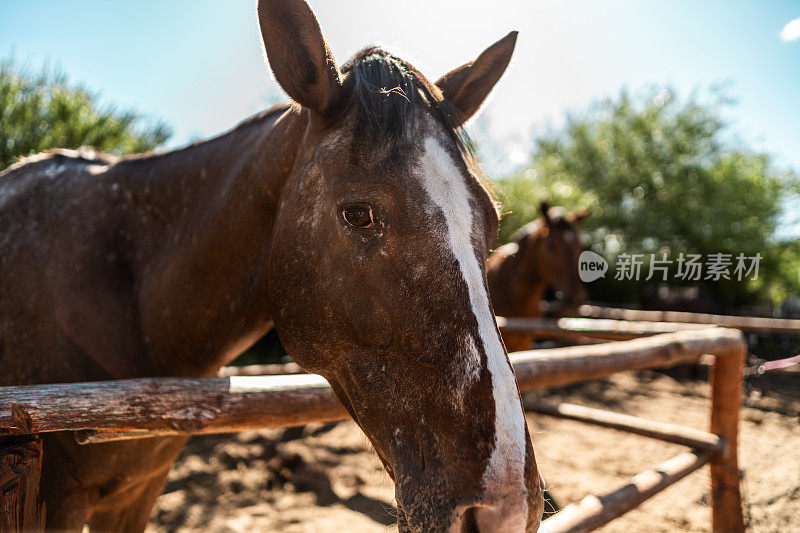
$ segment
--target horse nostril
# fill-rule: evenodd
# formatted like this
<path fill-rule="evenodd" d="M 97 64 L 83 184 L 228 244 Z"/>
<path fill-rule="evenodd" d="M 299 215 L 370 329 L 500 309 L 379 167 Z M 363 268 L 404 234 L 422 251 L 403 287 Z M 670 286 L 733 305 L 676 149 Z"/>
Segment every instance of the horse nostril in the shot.
<path fill-rule="evenodd" d="M 477 507 L 469 507 L 464 513 L 462 520 L 461 530 L 460 533 L 478 533 L 479 531 L 477 521 Z"/>

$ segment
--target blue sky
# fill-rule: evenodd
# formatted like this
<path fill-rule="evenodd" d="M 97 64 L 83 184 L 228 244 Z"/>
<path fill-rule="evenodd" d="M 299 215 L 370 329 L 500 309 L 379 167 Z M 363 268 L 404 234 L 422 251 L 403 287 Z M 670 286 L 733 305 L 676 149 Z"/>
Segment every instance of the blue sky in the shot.
<path fill-rule="evenodd" d="M 311 0 L 338 63 L 366 44 L 378 42 L 410 60 L 433 78 L 477 55 L 484 47 L 514 28 L 521 32 L 512 66 L 495 90 L 482 118 L 492 137 L 505 151 L 506 159 L 489 161 L 491 176 L 514 165 L 530 145 L 531 131 L 559 123 L 566 110 L 584 107 L 594 99 L 616 94 L 623 85 L 635 89 L 651 84 L 673 86 L 683 95 L 721 81 L 728 82 L 728 92 L 740 102 L 729 114 L 742 137 L 756 147 L 776 155 L 780 164 L 800 169 L 800 39 L 785 43 L 779 36 L 789 21 L 800 17 L 800 2 L 712 1 L 695 2 L 589 1 L 540 2 L 501 0 L 461 0 L 455 9 L 450 1 Z M 188 1 L 184 0 L 123 2 L 95 0 L 0 0 L 0 57 L 13 52 L 20 61 L 38 64 L 46 60 L 61 66 L 72 77 L 101 92 L 104 99 L 166 120 L 175 130 L 172 146 L 223 131 L 247 116 L 263 108 L 280 96 L 262 56 L 253 0 Z"/>

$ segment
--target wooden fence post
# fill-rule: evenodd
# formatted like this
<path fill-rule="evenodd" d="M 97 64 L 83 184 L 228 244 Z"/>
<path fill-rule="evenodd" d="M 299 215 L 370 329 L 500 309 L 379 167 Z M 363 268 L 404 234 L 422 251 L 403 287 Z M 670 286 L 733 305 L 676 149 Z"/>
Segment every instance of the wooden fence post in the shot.
<path fill-rule="evenodd" d="M 37 532 L 44 531 L 45 518 L 44 506 L 39 500 L 39 484 L 41 471 L 42 443 L 39 438 L 34 438 L 26 442 L 5 446 L 0 446 L 0 531 L 13 533 L 22 532 Z"/>
<path fill-rule="evenodd" d="M 741 497 L 737 450 L 738 427 L 742 394 L 743 367 L 747 349 L 741 347 L 716 356 L 711 373 L 712 398 L 710 431 L 725 439 L 725 446 L 722 453 L 717 455 L 711 462 L 712 518 L 712 527 L 714 532 L 736 533 L 744 531 L 744 526 Z"/>

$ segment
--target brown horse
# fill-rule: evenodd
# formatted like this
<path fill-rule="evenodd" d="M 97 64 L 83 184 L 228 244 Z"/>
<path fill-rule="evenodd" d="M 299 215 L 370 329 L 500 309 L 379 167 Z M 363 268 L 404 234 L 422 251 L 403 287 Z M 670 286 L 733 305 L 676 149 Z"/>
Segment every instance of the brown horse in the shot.
<path fill-rule="evenodd" d="M 515 31 L 433 84 L 409 64 L 377 47 L 364 49 L 339 70 L 324 40 L 314 14 L 303 0 L 260 0 L 258 14 L 266 52 L 275 77 L 295 103 L 263 112 L 216 138 L 168 153 L 121 159 L 87 152 L 55 152 L 31 158 L 0 175 L 0 386 L 157 376 L 212 376 L 274 325 L 287 351 L 305 370 L 323 375 L 371 441 L 396 486 L 399 526 L 402 531 L 533 531 L 543 513 L 540 481 L 514 375 L 494 321 L 483 266 L 498 225 L 495 207 L 476 175 L 460 125 L 474 114 L 507 67 L 516 41 Z M 70 434 L 45 435 L 42 486 L 49 528 L 79 530 L 87 523 L 98 530 L 142 530 L 171 465 L 185 442 L 179 437 L 78 446 Z"/>
<path fill-rule="evenodd" d="M 560 208 L 551 208 L 543 202 L 540 208 L 541 217 L 523 227 L 514 234 L 511 242 L 500 247 L 489 256 L 487 263 L 487 279 L 493 307 L 497 315 L 513 317 L 542 317 L 541 305 L 546 288 L 554 288 L 562 292 L 562 312 L 567 313 L 579 306 L 585 296 L 585 290 L 578 274 L 578 259 L 583 247 L 578 227 L 588 215 L 588 210 L 581 210 L 574 213 L 566 213 Z M 533 339 L 532 335 L 516 333 L 503 333 L 503 339 L 508 351 L 528 350 Z"/>

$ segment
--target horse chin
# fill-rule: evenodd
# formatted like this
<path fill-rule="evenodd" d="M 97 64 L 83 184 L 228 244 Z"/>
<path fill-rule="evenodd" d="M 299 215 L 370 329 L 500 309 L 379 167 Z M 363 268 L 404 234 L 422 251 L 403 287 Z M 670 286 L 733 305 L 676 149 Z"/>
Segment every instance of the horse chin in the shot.
<path fill-rule="evenodd" d="M 528 513 L 527 518 L 521 519 L 515 518 L 512 510 L 503 505 L 493 506 L 479 504 L 475 505 L 454 505 L 448 502 L 437 502 L 437 497 L 430 497 L 428 505 L 423 507 L 417 506 L 412 510 L 398 502 L 397 508 L 398 518 L 398 530 L 403 533 L 412 533 L 434 531 L 439 531 L 453 533 L 466 533 L 470 532 L 491 533 L 523 532 L 533 533 L 538 530 L 541 522 L 543 503 L 528 502 L 533 504 L 532 512 Z"/>
<path fill-rule="evenodd" d="M 398 530 L 403 533 L 412 533 L 434 531 L 459 533 L 473 531 L 480 531 L 473 511 L 474 507 L 461 506 L 445 497 L 441 491 L 433 494 L 417 494 L 414 504 L 403 504 L 399 499 L 397 503 L 398 521 Z"/>

